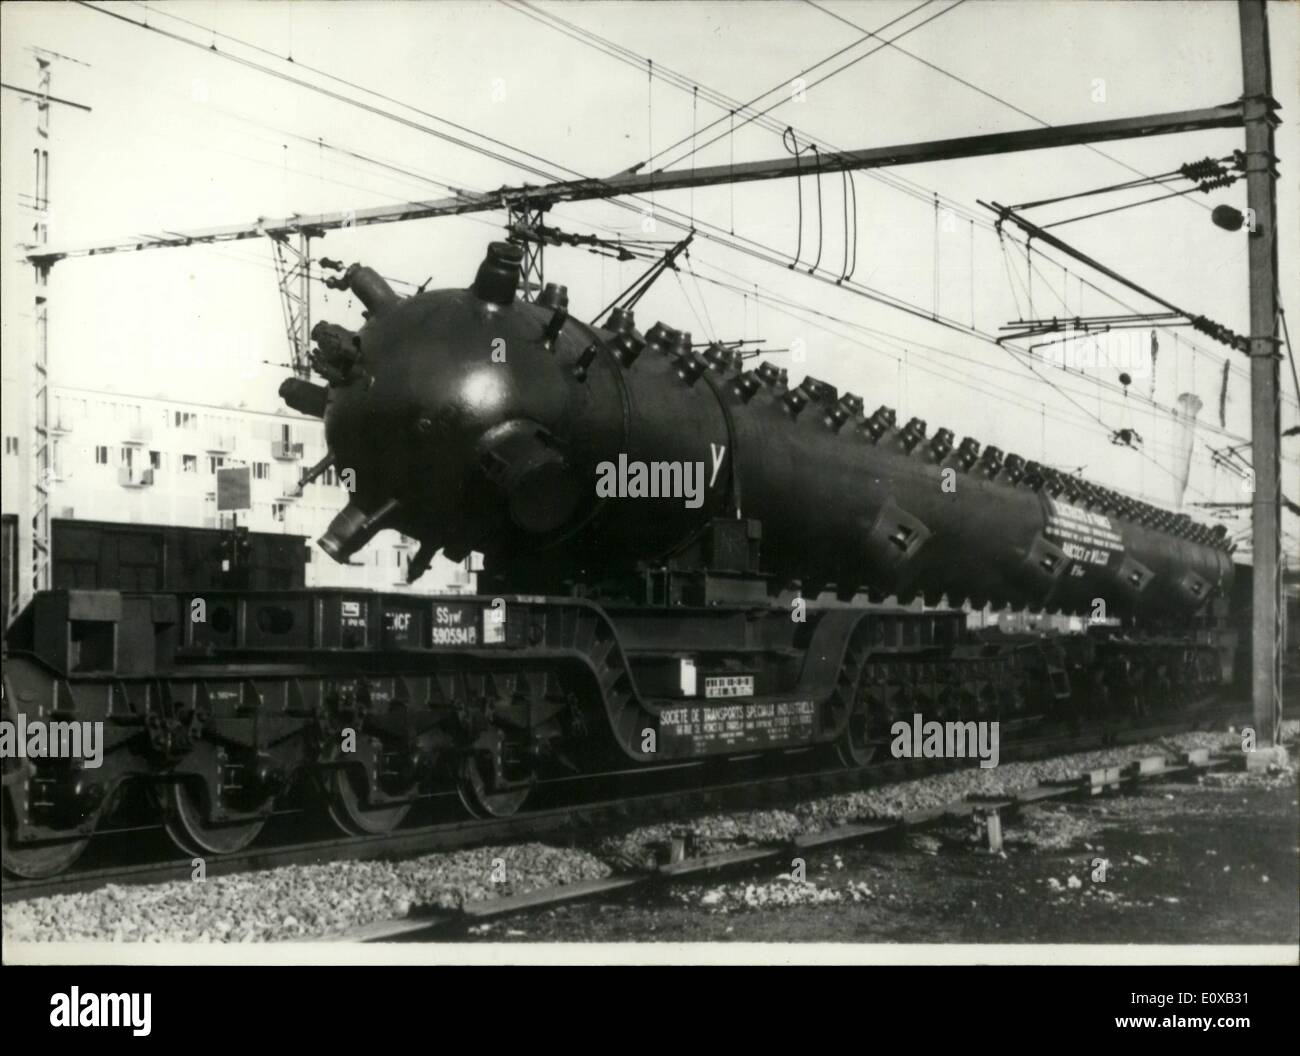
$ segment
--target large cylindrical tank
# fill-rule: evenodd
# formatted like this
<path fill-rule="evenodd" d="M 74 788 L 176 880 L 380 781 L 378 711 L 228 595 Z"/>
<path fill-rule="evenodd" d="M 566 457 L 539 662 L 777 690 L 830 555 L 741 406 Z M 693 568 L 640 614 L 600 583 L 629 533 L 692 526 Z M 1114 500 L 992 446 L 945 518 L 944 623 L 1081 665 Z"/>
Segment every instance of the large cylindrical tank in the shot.
<path fill-rule="evenodd" d="M 714 518 L 741 517 L 762 522 L 762 564 L 776 589 L 791 583 L 884 595 L 1094 613 L 1175 618 L 1198 612 L 1231 579 L 1231 559 L 1222 528 L 1212 529 L 973 441 L 881 408 L 867 415 L 862 399 L 810 377 L 791 388 L 784 371 L 768 363 L 748 372 L 727 348 L 693 349 L 690 336 L 658 323 L 642 334 L 628 313 L 616 312 L 601 330 L 567 317 L 564 289 L 550 286 L 535 304 L 516 299 L 520 251 L 507 243 L 494 243 L 472 286 L 396 298 L 369 269 L 358 269 L 354 288 L 370 310 L 359 333 L 319 325 L 317 364 L 330 383 L 324 415 L 327 438 L 340 473 L 351 469 L 352 499 L 321 543 L 343 561 L 379 530 L 394 527 L 455 558 L 480 550 L 488 571 L 536 589 L 658 566 L 696 541 Z"/>

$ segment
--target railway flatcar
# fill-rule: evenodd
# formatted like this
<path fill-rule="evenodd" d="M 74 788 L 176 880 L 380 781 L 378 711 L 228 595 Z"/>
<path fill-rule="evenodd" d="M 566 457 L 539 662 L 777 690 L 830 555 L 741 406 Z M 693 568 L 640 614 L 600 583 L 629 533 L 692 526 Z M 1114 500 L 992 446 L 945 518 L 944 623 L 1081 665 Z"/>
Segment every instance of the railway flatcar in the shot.
<path fill-rule="evenodd" d="M 398 297 L 372 269 L 353 264 L 337 281 L 366 306 L 363 327 L 317 324 L 313 362 L 323 384 L 289 378 L 280 393 L 293 409 L 323 418 L 331 464 L 347 486 L 347 502 L 318 543 L 333 560 L 346 561 L 381 531 L 392 528 L 421 541 L 408 573 L 416 580 L 439 550 L 454 560 L 481 553 L 480 595 L 445 598 L 343 591 L 57 591 L 39 595 L 8 634 L 5 719 L 101 722 L 105 751 L 93 771 L 77 759 L 5 761 L 4 868 L 29 877 L 68 868 L 131 785 L 152 788 L 165 828 L 186 851 L 219 855 L 256 839 L 286 789 L 308 782 L 345 833 L 389 832 L 431 788 L 454 786 L 471 814 L 499 817 L 520 810 L 543 774 L 811 752 L 837 767 L 865 767 L 899 718 L 1001 722 L 1004 732 L 1046 721 L 1103 718 L 1151 706 L 1189 709 L 1211 696 L 1230 673 L 1231 647 L 1215 638 L 1233 576 L 1227 534 L 1080 479 L 881 407 L 810 376 L 795 384 L 770 362 L 748 371 L 732 349 L 697 350 L 689 335 L 659 322 L 642 333 L 629 310 L 615 309 L 599 328 L 569 317 L 566 290 L 550 284 L 534 304 L 519 300 L 520 249 L 493 242 L 470 287 Z M 965 605 L 1112 617 L 1076 636 L 988 635 L 968 631 Z"/>

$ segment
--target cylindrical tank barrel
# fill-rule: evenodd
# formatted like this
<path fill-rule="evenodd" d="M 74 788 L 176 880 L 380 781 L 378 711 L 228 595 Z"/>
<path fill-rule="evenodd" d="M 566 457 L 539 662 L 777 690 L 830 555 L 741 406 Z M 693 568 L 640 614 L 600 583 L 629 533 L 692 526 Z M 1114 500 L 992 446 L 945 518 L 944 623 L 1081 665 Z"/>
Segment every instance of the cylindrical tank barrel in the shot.
<path fill-rule="evenodd" d="M 628 311 L 618 310 L 604 330 L 570 319 L 554 293 L 541 305 L 514 298 L 521 255 L 508 244 L 494 244 L 471 289 L 433 291 L 391 303 L 359 332 L 357 368 L 331 383 L 325 429 L 340 467 L 354 466 L 369 510 L 400 499 L 383 524 L 459 554 L 478 549 L 495 572 L 550 570 L 556 584 L 661 566 L 696 543 L 715 518 L 745 518 L 762 522 L 762 566 L 774 584 L 833 585 L 843 597 L 861 588 L 878 598 L 888 595 L 1113 616 L 1193 614 L 1231 578 L 1231 557 L 1220 535 L 1093 485 L 911 417 L 902 425 L 891 408 L 867 411 L 862 399 L 809 376 L 792 387 L 785 371 L 769 363 L 749 372 L 723 348 L 694 351 L 690 335 L 660 323 L 641 334 Z M 361 540 L 365 522 L 352 517 L 333 534 Z"/>

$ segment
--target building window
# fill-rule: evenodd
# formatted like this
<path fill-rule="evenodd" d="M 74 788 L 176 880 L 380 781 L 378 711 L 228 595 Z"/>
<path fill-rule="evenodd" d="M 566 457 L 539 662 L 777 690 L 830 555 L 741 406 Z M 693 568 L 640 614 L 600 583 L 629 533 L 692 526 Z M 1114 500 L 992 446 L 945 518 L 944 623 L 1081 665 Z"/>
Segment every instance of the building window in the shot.
<path fill-rule="evenodd" d="M 221 456 L 209 456 L 208 461 L 210 474 L 215 475 L 218 469 L 224 467 L 225 459 Z"/>
<path fill-rule="evenodd" d="M 269 478 L 269 464 L 265 462 L 253 462 L 253 475 L 255 479 L 264 480 Z"/>
<path fill-rule="evenodd" d="M 5 436 L 5 455 L 16 455 L 18 452 L 18 438 L 15 436 Z"/>
<path fill-rule="evenodd" d="M 108 447 L 104 445 L 98 445 L 95 449 L 95 463 L 101 465 L 107 465 L 109 460 L 108 451 Z"/>
<path fill-rule="evenodd" d="M 190 474 L 197 473 L 197 456 L 190 454 L 182 454 L 182 473 L 186 473 Z"/>
<path fill-rule="evenodd" d="M 149 457 L 150 467 L 156 470 L 162 470 L 164 463 L 164 457 L 162 452 L 154 450 L 150 450 Z"/>
<path fill-rule="evenodd" d="M 278 503 L 271 503 L 271 515 L 273 520 L 277 522 L 284 522 L 287 507 L 286 503 Z"/>
<path fill-rule="evenodd" d="M 173 423 L 175 428 L 182 429 L 193 429 L 197 428 L 197 415 L 192 412 L 176 411 L 173 416 Z"/>

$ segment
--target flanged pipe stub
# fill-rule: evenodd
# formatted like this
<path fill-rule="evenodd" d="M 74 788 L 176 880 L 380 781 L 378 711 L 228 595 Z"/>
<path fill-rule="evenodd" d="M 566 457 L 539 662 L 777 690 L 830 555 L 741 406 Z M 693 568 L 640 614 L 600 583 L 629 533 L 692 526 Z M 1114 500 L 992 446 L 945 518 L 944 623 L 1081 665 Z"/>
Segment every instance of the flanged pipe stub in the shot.
<path fill-rule="evenodd" d="M 519 283 L 523 255 L 522 248 L 507 242 L 491 242 L 485 258 L 479 267 L 471 291 L 482 301 L 505 307 L 513 303 Z"/>
<path fill-rule="evenodd" d="M 384 521 L 399 506 L 396 499 L 390 500 L 377 510 L 369 513 L 352 501 L 337 514 L 318 541 L 318 545 L 336 562 L 346 565 L 352 555 L 364 547 L 384 525 Z"/>

